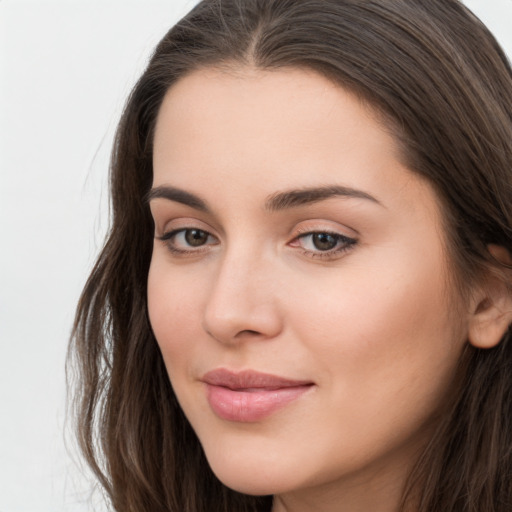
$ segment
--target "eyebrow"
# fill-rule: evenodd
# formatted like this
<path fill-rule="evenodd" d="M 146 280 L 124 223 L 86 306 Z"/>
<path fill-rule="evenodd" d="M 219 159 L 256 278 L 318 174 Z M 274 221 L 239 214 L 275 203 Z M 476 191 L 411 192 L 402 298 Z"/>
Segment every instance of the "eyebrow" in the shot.
<path fill-rule="evenodd" d="M 271 211 L 275 211 L 292 208 L 325 200 L 334 197 L 341 197 L 363 199 L 368 200 L 377 204 L 382 205 L 375 197 L 363 191 L 348 187 L 336 185 L 329 185 L 320 187 L 306 188 L 287 191 L 274 194 L 268 198 L 265 204 L 265 208 Z"/>
<path fill-rule="evenodd" d="M 268 197 L 265 203 L 265 209 L 269 211 L 278 211 L 314 203 L 335 197 L 340 197 L 362 199 L 368 200 L 382 206 L 379 200 L 366 192 L 354 188 L 336 185 L 296 189 L 276 193 Z M 170 186 L 159 186 L 150 190 L 146 197 L 147 202 L 157 198 L 161 198 L 180 203 L 204 212 L 209 213 L 210 209 L 205 201 L 196 195 L 181 189 Z"/>
<path fill-rule="evenodd" d="M 150 190 L 146 197 L 146 202 L 149 202 L 154 199 L 161 198 L 180 203 L 201 211 L 208 213 L 210 210 L 205 201 L 193 194 L 178 188 L 169 186 L 158 186 Z"/>

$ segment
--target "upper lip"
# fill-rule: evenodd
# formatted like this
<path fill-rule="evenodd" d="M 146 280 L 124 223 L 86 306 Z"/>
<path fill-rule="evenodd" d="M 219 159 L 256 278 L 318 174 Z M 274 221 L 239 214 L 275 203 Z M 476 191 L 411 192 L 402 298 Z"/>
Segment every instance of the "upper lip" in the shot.
<path fill-rule="evenodd" d="M 200 379 L 207 384 L 217 386 L 225 387 L 232 390 L 253 389 L 276 389 L 312 385 L 313 381 L 303 380 L 298 380 L 290 379 L 266 373 L 250 370 L 246 370 L 238 372 L 234 372 L 223 368 L 219 368 L 208 372 Z"/>

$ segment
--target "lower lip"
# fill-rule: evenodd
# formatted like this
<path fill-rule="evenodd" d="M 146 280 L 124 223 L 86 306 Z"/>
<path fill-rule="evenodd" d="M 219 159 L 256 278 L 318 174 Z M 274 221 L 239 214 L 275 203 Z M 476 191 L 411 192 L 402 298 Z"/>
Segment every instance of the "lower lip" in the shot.
<path fill-rule="evenodd" d="M 216 415 L 222 419 L 235 422 L 256 422 L 263 419 L 297 399 L 306 392 L 311 389 L 312 385 L 305 385 L 272 389 L 234 390 L 225 387 L 207 384 L 207 398 L 211 408 Z"/>

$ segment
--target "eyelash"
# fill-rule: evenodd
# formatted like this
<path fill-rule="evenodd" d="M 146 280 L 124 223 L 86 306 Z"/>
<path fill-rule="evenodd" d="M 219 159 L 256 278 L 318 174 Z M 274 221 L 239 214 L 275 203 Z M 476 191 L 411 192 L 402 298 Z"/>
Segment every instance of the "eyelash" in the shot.
<path fill-rule="evenodd" d="M 291 243 L 310 237 L 317 235 L 327 235 L 333 237 L 336 242 L 336 248 L 323 251 L 319 249 L 315 251 L 302 248 L 302 253 L 307 256 L 318 259 L 334 259 L 352 248 L 357 244 L 358 240 L 336 232 L 327 230 L 320 230 L 316 231 L 306 231 L 297 235 Z"/>
<path fill-rule="evenodd" d="M 323 251 L 319 249 L 315 251 L 301 247 L 301 251 L 305 256 L 318 259 L 333 259 L 352 248 L 358 243 L 358 240 L 329 230 L 323 230 L 313 231 L 309 230 L 299 234 L 289 243 L 290 245 L 308 237 L 312 237 L 315 235 L 327 235 L 333 237 L 336 242 L 336 248 Z M 177 235 L 182 234 L 186 235 L 187 232 L 196 231 L 203 233 L 209 238 L 217 239 L 208 232 L 204 230 L 195 228 L 179 228 L 168 232 L 157 238 L 162 241 L 170 252 L 178 256 L 197 255 L 207 250 L 212 245 L 217 245 L 217 243 L 198 246 L 196 249 L 186 249 L 178 248 L 173 240 Z"/>
<path fill-rule="evenodd" d="M 181 233 L 185 234 L 191 231 L 196 231 L 201 232 L 206 234 L 208 238 L 216 238 L 208 232 L 204 230 L 196 228 L 179 228 L 168 232 L 157 238 L 164 243 L 170 252 L 178 256 L 182 255 L 184 256 L 192 254 L 199 254 L 205 251 L 212 244 L 208 244 L 203 246 L 199 246 L 195 249 L 182 249 L 177 247 L 173 241 L 174 237 Z"/>

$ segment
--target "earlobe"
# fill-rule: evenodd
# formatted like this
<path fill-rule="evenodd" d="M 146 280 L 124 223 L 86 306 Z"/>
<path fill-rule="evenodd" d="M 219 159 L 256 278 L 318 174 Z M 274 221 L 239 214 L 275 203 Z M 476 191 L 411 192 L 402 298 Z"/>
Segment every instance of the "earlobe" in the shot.
<path fill-rule="evenodd" d="M 469 324 L 468 338 L 470 343 L 477 348 L 487 349 L 497 346 L 512 323 L 512 287 L 507 278 L 512 276 L 509 272 L 503 272 L 502 276 L 489 272 L 475 300 Z M 512 260 L 507 250 L 501 246 L 489 245 L 488 249 L 492 256 L 500 263 L 511 267 Z"/>

